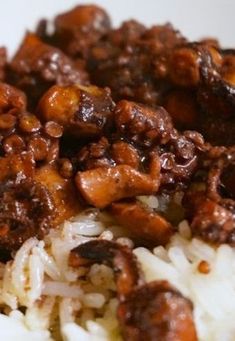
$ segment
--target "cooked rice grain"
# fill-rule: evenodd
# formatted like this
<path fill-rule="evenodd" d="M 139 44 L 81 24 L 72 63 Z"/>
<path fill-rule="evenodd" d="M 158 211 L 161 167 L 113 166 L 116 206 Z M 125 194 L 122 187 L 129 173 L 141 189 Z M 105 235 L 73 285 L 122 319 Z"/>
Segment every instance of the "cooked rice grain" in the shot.
<path fill-rule="evenodd" d="M 64 340 L 69 341 L 121 341 L 116 315 L 117 300 L 115 296 L 115 287 L 113 270 L 104 265 L 95 264 L 89 269 L 82 267 L 75 269 L 70 268 L 68 264 L 68 257 L 71 249 L 86 241 L 94 238 L 109 239 L 117 238 L 118 242 L 133 247 L 133 242 L 124 235 L 122 229 L 114 225 L 110 217 L 95 210 L 89 210 L 88 214 L 84 213 L 63 224 L 59 229 L 51 231 L 44 241 L 39 241 L 34 238 L 27 240 L 15 256 L 14 261 L 8 262 L 5 266 L 1 264 L 0 281 L 0 302 L 8 316 L 0 314 L 0 320 L 1 338 L 7 341 L 15 340 L 34 341 Z M 173 236 L 169 245 L 165 248 L 161 246 L 154 248 L 153 252 L 143 247 L 134 250 L 144 271 L 147 281 L 159 279 L 167 279 L 194 303 L 194 316 L 200 341 L 234 341 L 235 329 L 235 250 L 227 245 L 222 245 L 216 249 L 195 238 L 191 239 L 191 234 L 187 221 L 182 221 L 179 226 L 179 233 Z M 150 197 L 148 202 L 144 199 L 145 203 L 157 205 Z M 25 307 L 25 313 L 20 312 L 21 306 Z M 206 271 L 202 270 L 204 265 Z"/>

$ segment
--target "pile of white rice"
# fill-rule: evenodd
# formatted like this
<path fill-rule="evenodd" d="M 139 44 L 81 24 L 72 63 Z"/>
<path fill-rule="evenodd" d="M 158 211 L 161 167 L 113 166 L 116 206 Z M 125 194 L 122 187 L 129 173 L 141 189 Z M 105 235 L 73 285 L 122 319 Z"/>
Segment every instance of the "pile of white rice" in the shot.
<path fill-rule="evenodd" d="M 0 270 L 0 339 L 6 341 L 47 341 L 51 340 L 82 341 L 115 341 L 122 340 L 115 315 L 117 304 L 115 296 L 115 285 L 112 270 L 106 266 L 95 264 L 89 269 L 81 268 L 73 269 L 68 266 L 68 257 L 71 249 L 92 238 L 114 239 L 119 242 L 132 246 L 131 240 L 122 236 L 123 232 L 119 227 L 115 226 L 110 218 L 96 210 L 92 210 L 64 223 L 58 230 L 54 230 L 42 241 L 32 238 L 27 240 L 15 256 L 13 261 L 1 265 Z M 167 248 L 157 247 L 151 252 L 145 248 L 138 248 L 134 250 L 143 268 L 147 281 L 159 279 L 166 279 L 192 301 L 194 306 L 194 314 L 199 340 L 206 341 L 235 341 L 235 250 L 229 246 L 223 245 L 216 250 L 199 240 L 191 238 L 190 232 L 187 222 L 183 221 L 179 226 L 179 233 L 174 236 Z"/>

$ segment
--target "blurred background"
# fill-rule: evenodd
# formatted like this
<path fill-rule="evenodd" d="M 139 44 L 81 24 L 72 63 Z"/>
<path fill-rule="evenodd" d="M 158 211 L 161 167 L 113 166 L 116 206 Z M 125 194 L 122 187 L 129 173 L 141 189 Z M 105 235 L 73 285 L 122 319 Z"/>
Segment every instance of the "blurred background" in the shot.
<path fill-rule="evenodd" d="M 92 0 L 88 1 L 80 0 L 1 0 L 0 23 L 0 45 L 6 45 L 9 49 L 10 55 L 15 50 L 26 29 L 34 29 L 37 19 L 44 18 L 52 19 L 58 13 L 69 9 L 77 4 L 86 3 L 97 3 L 107 9 L 113 20 L 114 25 L 118 25 L 122 21 L 130 18 L 134 18 L 141 21 L 147 25 L 158 23 L 172 22 L 174 26 L 181 30 L 185 36 L 193 40 L 206 36 L 218 37 L 225 47 L 235 47 L 235 22 L 234 18 L 235 8 L 235 0 L 199 0 L 195 1 L 189 0 Z"/>

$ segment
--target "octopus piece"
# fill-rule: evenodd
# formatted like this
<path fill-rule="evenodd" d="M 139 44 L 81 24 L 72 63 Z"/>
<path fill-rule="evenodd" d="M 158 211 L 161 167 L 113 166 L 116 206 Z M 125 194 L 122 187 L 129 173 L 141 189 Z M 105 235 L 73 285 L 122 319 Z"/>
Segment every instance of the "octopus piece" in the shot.
<path fill-rule="evenodd" d="M 233 49 L 226 49 L 224 50 L 220 50 L 220 51 L 222 55 L 222 59 L 221 74 L 223 79 L 231 85 L 235 86 L 235 50 Z"/>
<path fill-rule="evenodd" d="M 109 210 L 113 217 L 114 217 L 118 224 L 125 227 L 134 239 L 142 243 L 141 245 L 145 244 L 149 246 L 150 245 L 164 245 L 168 243 L 174 231 L 170 223 L 158 213 L 147 209 L 135 202 L 118 202 L 112 204 Z"/>
<path fill-rule="evenodd" d="M 171 340 L 190 341 L 196 341 L 197 337 L 193 319 L 192 306 L 191 302 L 184 297 L 166 281 L 155 281 L 145 284 L 139 271 L 139 267 L 136 259 L 133 253 L 128 248 L 113 242 L 104 240 L 94 240 L 79 246 L 70 252 L 70 265 L 76 267 L 93 263 L 103 263 L 113 267 L 117 286 L 117 294 L 119 302 L 117 310 L 117 317 L 119 321 L 124 340 L 133 341 L 140 341 L 144 339 L 149 341 L 158 340 L 167 341 Z"/>
<path fill-rule="evenodd" d="M 93 240 L 79 246 L 71 251 L 69 261 L 70 266 L 75 267 L 83 266 L 89 265 L 94 263 L 105 264 L 112 267 L 114 270 L 117 287 L 117 292 L 119 300 L 121 301 L 125 300 L 125 296 L 129 294 L 132 290 L 143 282 L 135 255 L 132 252 L 128 247 L 110 241 L 104 240 Z"/>
<path fill-rule="evenodd" d="M 31 152 L 23 152 L 19 154 L 12 154 L 5 157 L 0 157 L 0 184 L 5 182 L 8 181 L 16 181 L 16 183 L 18 183 L 29 178 L 33 177 L 35 173 L 35 162 L 33 156 Z"/>
<path fill-rule="evenodd" d="M 202 77 L 203 81 L 201 86 L 198 88 L 197 100 L 202 109 L 203 112 L 200 117 L 199 126 L 200 130 L 204 135 L 208 141 L 215 145 L 225 145 L 229 146 L 234 144 L 234 124 L 235 92 L 233 82 L 229 83 L 228 74 L 226 76 L 226 68 L 222 65 L 218 70 L 213 63 L 211 56 L 208 54 L 202 68 Z M 226 140 L 223 138 L 226 133 Z M 231 70 L 229 74 L 232 74 Z"/>
<path fill-rule="evenodd" d="M 172 83 L 179 86 L 188 87 L 192 87 L 197 86 L 200 81 L 200 71 L 201 57 L 194 48 L 195 47 L 190 45 L 182 46 L 178 47 L 173 50 L 169 57 L 168 64 L 168 74 L 170 79 Z"/>
<path fill-rule="evenodd" d="M 195 131 L 187 131 L 182 134 L 175 134 L 171 141 L 164 146 L 159 146 L 157 149 L 160 156 L 161 170 L 161 183 L 162 187 L 171 187 L 175 188 L 175 185 L 183 186 L 188 183 L 192 176 L 198 168 L 198 162 L 200 154 L 205 150 L 206 146 L 204 144 L 203 136 Z"/>
<path fill-rule="evenodd" d="M 200 237 L 207 242 L 218 245 L 226 243 L 232 246 L 235 246 L 235 206 L 224 203 L 219 204 L 212 200 L 205 197 L 202 198 L 197 204 L 193 213 L 194 213 L 193 219 L 190 226 L 192 230 L 193 234 Z"/>
<path fill-rule="evenodd" d="M 217 202 L 231 201 L 232 202 L 235 198 L 235 194 L 233 182 L 235 175 L 235 154 L 233 148 L 230 149 L 232 150 L 226 149 L 214 160 L 208 160 L 212 162 L 210 162 L 207 180 L 207 189 L 206 193 L 209 198 Z"/>
<path fill-rule="evenodd" d="M 128 21 L 116 30 L 111 30 L 109 34 L 97 43 L 91 50 L 87 65 L 91 75 L 92 82 L 100 86 L 110 86 L 115 100 L 125 99 L 132 100 L 152 106 L 160 105 L 162 96 L 169 87 L 169 84 L 164 80 L 165 76 L 165 63 L 166 55 L 173 47 L 186 41 L 171 25 L 156 26 L 147 29 L 142 25 L 134 21 Z"/>
<path fill-rule="evenodd" d="M 112 144 L 111 149 L 111 153 L 112 157 L 116 164 L 125 164 L 131 166 L 132 168 L 139 169 L 140 167 L 141 157 L 140 153 L 137 148 L 133 145 L 124 141 L 120 140 Z"/>
<path fill-rule="evenodd" d="M 161 106 L 154 109 L 132 102 L 126 101 L 123 100 L 117 103 L 114 112 L 114 118 L 118 133 L 122 136 L 129 139 L 138 146 L 146 148 L 152 147 L 155 148 L 160 158 L 161 168 L 161 184 L 164 186 L 168 184 L 172 185 L 178 181 L 188 180 L 196 168 L 197 164 L 197 155 L 199 150 L 203 144 L 203 138 L 199 133 L 193 132 L 188 132 L 181 134 L 174 129 L 170 115 Z M 194 135 L 193 140 L 189 137 Z M 149 152 L 145 150 L 145 155 Z"/>
<path fill-rule="evenodd" d="M 68 219 L 78 214 L 81 210 L 81 206 L 78 195 L 71 179 L 66 179 L 61 176 L 58 171 L 55 164 L 53 165 L 48 164 L 39 168 L 35 168 L 35 162 L 32 153 L 27 153 L 23 152 L 20 154 L 13 154 L 4 158 L 0 158 L 0 226 L 0 259 L 6 257 L 7 260 L 10 256 L 12 251 L 16 251 L 23 243 L 27 239 L 31 237 L 43 238 L 50 228 L 54 228 Z"/>
<path fill-rule="evenodd" d="M 29 97 L 30 101 L 29 105 L 34 108 L 39 99 L 46 90 L 54 84 L 62 85 L 79 84 L 83 84 L 87 82 L 88 78 L 87 74 L 84 69 L 71 60 L 58 49 L 44 43 L 35 35 L 29 32 L 24 39 L 21 46 L 12 60 L 9 67 L 9 82 L 24 90 Z"/>
<path fill-rule="evenodd" d="M 55 209 L 57 213 L 52 220 L 53 226 L 57 226 L 70 218 L 76 216 L 80 212 L 82 208 L 80 203 L 78 194 L 74 185 L 72 179 L 66 179 L 61 176 L 56 166 L 54 165 L 46 165 L 37 169 L 36 168 L 34 179 L 36 182 L 45 187 L 53 200 Z"/>
<path fill-rule="evenodd" d="M 174 84 L 183 87 L 194 87 L 198 86 L 202 82 L 207 82 L 210 80 L 209 76 L 213 74 L 215 75 L 219 71 L 222 64 L 222 58 L 220 52 L 216 48 L 211 45 L 207 45 L 204 43 L 187 43 L 180 46 L 176 46 L 172 51 L 167 61 L 166 60 L 168 71 L 168 76 L 173 83 Z"/>
<path fill-rule="evenodd" d="M 111 26 L 110 19 L 108 15 L 105 10 L 97 6 L 93 5 L 80 5 L 65 13 L 58 15 L 55 19 L 54 23 L 55 27 L 55 31 L 51 39 L 58 47 L 62 49 L 65 53 L 74 57 L 86 57 L 91 47 L 109 31 Z"/>
<path fill-rule="evenodd" d="M 227 243 L 231 245 L 235 245 L 235 195 L 234 184 L 235 174 L 234 151 L 224 148 L 212 148 L 206 157 L 210 158 L 205 161 L 206 167 L 203 172 L 207 171 L 206 178 L 203 182 L 203 187 L 198 185 L 194 186 L 194 188 L 189 189 L 184 198 L 183 203 L 186 209 L 187 215 L 191 223 L 191 227 L 194 234 L 211 243 L 218 244 Z"/>
<path fill-rule="evenodd" d="M 74 166 L 72 162 L 71 162 L 69 158 L 59 158 L 57 161 L 57 163 L 58 171 L 61 176 L 66 179 L 71 179 L 74 175 Z"/>
<path fill-rule="evenodd" d="M 146 29 L 144 25 L 139 22 L 135 20 L 127 20 L 129 21 L 124 21 L 119 28 L 115 29 L 111 29 L 107 34 L 107 40 L 111 42 L 115 47 L 120 47 L 120 48 L 124 47 L 128 44 L 133 43 L 138 39 L 140 39 L 143 34 L 145 33 Z M 97 58 L 99 58 L 99 54 L 97 52 Z M 102 54 L 100 55 L 101 59 L 102 59 Z M 94 53 L 95 51 L 95 47 L 93 52 Z M 97 46 L 97 50 L 99 49 Z"/>
<path fill-rule="evenodd" d="M 114 99 L 130 99 L 153 106 L 164 105 L 172 116 L 177 128 L 182 129 L 188 129 L 195 128 L 201 132 L 207 140 L 215 145 L 219 144 L 234 145 L 234 119 L 233 115 L 234 111 L 233 67 L 234 51 L 230 50 L 224 51 L 214 44 L 209 42 L 187 43 L 181 38 L 174 39 L 165 27 L 161 29 L 153 28 L 138 34 L 135 43 L 131 37 L 130 41 L 125 43 L 125 38 L 121 39 L 117 37 L 117 44 L 112 43 L 111 38 L 91 50 L 91 77 L 94 84 L 109 85 L 113 92 Z M 227 140 L 223 143 L 225 131 L 229 131 Z M 161 41 L 161 36 L 166 35 L 170 40 Z M 151 51 L 148 50 L 151 45 Z"/>
<path fill-rule="evenodd" d="M 200 43 L 194 43 L 179 47 L 174 49 L 168 62 L 169 76 L 172 82 L 176 85 L 183 87 L 193 88 L 194 93 L 196 91 L 195 99 L 197 103 L 198 111 L 197 129 L 205 136 L 206 140 L 210 142 L 214 145 L 220 145 L 224 144 L 229 145 L 234 145 L 234 134 L 233 127 L 235 102 L 233 81 L 229 82 L 229 72 L 232 76 L 232 70 L 233 66 L 231 60 L 231 51 L 226 54 L 212 46 Z M 228 130 L 228 137 L 224 142 L 224 135 Z M 226 58 L 228 58 L 228 65 L 226 68 Z"/>
<path fill-rule="evenodd" d="M 54 121 L 60 124 L 68 134 L 76 136 L 77 138 L 92 137 L 101 135 L 106 128 L 107 130 L 111 123 L 113 106 L 114 106 L 113 102 L 110 96 L 110 92 L 107 88 L 103 89 L 92 86 L 87 87 L 75 85 L 71 86 L 60 86 L 56 85 L 49 89 L 40 100 L 37 111 L 40 118 L 44 121 Z"/>
<path fill-rule="evenodd" d="M 4 83 L 0 83 L 0 115 L 5 114 L 13 115 L 19 113 L 17 112 L 22 112 L 26 110 L 27 101 L 26 99 L 26 95 L 20 90 L 8 84 Z M 6 116 L 6 118 L 10 117 Z M 5 120 L 8 121 L 7 119 Z"/>
<path fill-rule="evenodd" d="M 166 25 L 155 25 L 145 31 L 141 38 L 141 41 L 139 42 L 138 43 L 144 46 L 147 44 L 147 46 L 149 45 L 153 47 L 153 50 L 155 54 L 159 54 L 168 49 L 174 48 L 179 45 L 181 45 L 186 42 L 186 38 L 182 36 L 182 34 L 169 23 L 164 24 Z"/>
<path fill-rule="evenodd" d="M 129 101 L 123 100 L 118 102 L 115 108 L 114 113 L 114 118 L 117 129 L 120 133 L 129 138 L 134 142 L 146 146 L 150 146 L 157 143 L 160 144 L 166 144 L 171 138 L 173 131 L 173 126 L 172 121 L 169 115 L 164 108 L 160 107 L 154 109 Z"/>
<path fill-rule="evenodd" d="M 52 198 L 46 187 L 28 178 L 19 182 L 15 181 L 5 181 L 0 183 L 0 259 L 3 261 L 8 260 L 11 256 L 11 252 L 18 250 L 23 243 L 30 237 L 34 237 L 42 239 L 49 230 L 51 221 L 53 217 L 56 213 Z"/>
<path fill-rule="evenodd" d="M 197 104 L 196 95 L 194 91 L 190 91 L 178 89 L 177 90 L 173 90 L 168 93 L 165 98 L 163 104 L 164 107 L 170 115 L 175 127 L 180 130 L 196 129 L 197 127 L 200 113 L 200 109 Z"/>
<path fill-rule="evenodd" d="M 75 179 L 76 185 L 79 191 L 88 204 L 92 205 L 99 208 L 103 208 L 118 200 L 139 195 L 146 195 L 154 193 L 158 190 L 160 183 L 160 166 L 159 159 L 156 154 L 152 153 L 150 156 L 149 167 L 149 174 L 143 173 L 140 172 L 128 165 L 118 165 L 114 167 L 100 167 L 82 172 L 78 172 Z"/>
<path fill-rule="evenodd" d="M 87 146 L 83 147 L 79 152 L 77 156 L 77 160 L 80 170 L 87 170 L 96 168 L 101 167 L 109 167 L 124 164 L 128 165 L 138 170 L 140 166 L 140 156 L 138 150 L 131 144 L 121 140 L 118 140 L 113 143 L 103 136 L 97 143 L 91 143 Z"/>
<path fill-rule="evenodd" d="M 81 149 L 77 156 L 78 168 L 83 171 L 78 173 L 76 179 L 76 183 L 84 198 L 91 204 L 98 207 L 104 207 L 114 201 L 127 197 L 153 193 L 159 189 L 159 184 L 163 187 L 173 187 L 179 183 L 187 182 L 197 167 L 198 154 L 203 147 L 203 139 L 199 133 L 189 131 L 184 134 L 180 134 L 174 129 L 170 118 L 168 114 L 163 108 L 153 109 L 128 101 L 121 101 L 116 106 L 114 110 L 114 119 L 119 141 L 115 142 L 115 134 L 108 139 L 104 137 L 99 140 Z M 155 160 L 160 161 L 160 172 L 156 170 L 158 166 L 154 166 L 155 175 L 151 176 L 144 174 L 142 170 L 146 169 L 146 163 L 153 157 L 150 155 L 155 155 Z M 101 204 L 94 198 L 100 195 Z"/>
<path fill-rule="evenodd" d="M 184 341 L 197 341 L 198 339 L 193 320 L 192 305 L 190 301 L 184 297 L 166 281 L 155 281 L 144 285 L 132 291 L 130 295 L 127 297 L 125 302 L 119 305 L 117 314 L 123 333 L 124 340 L 137 341 L 145 340 L 148 341 L 160 340 L 165 341 L 173 341 L 177 340 Z"/>
<path fill-rule="evenodd" d="M 227 119 L 233 116 L 235 101 L 234 95 L 235 91 L 233 85 L 226 81 L 226 79 L 222 77 L 223 74 L 222 67 L 217 67 L 213 59 L 212 54 L 207 51 L 204 54 L 203 62 L 201 68 L 201 75 L 202 83 L 198 90 L 198 101 L 203 111 L 214 117 L 222 117 Z"/>

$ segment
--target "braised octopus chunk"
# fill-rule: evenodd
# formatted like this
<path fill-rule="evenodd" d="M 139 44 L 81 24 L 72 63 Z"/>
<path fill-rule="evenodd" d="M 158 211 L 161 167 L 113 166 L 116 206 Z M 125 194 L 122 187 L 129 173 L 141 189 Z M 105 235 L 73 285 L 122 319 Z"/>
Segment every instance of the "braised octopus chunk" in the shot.
<path fill-rule="evenodd" d="M 129 143 L 122 141 L 118 141 L 114 143 L 113 144 L 111 150 L 111 154 L 113 158 L 117 164 L 126 164 L 134 168 L 139 169 L 140 165 L 140 157 L 138 149 Z"/>
<path fill-rule="evenodd" d="M 36 169 L 35 173 L 34 180 L 47 188 L 48 191 L 53 200 L 55 208 L 57 213 L 53 220 L 53 225 L 57 226 L 62 223 L 66 220 L 72 217 L 77 215 L 81 210 L 81 206 L 79 202 L 79 197 L 73 184 L 72 180 L 64 178 L 60 175 L 58 170 L 55 165 L 47 165 Z"/>
<path fill-rule="evenodd" d="M 123 164 L 131 166 L 132 168 L 139 169 L 141 161 L 141 157 L 138 149 L 131 144 L 121 140 L 114 141 L 113 143 L 103 136 L 97 143 L 91 143 L 84 147 L 80 150 L 77 156 L 78 165 L 81 170 L 86 170 L 101 167 L 106 167 L 118 165 Z"/>
<path fill-rule="evenodd" d="M 11 256 L 12 251 L 18 250 L 23 243 L 30 237 L 35 237 L 42 239 L 49 230 L 51 226 L 51 221 L 56 213 L 52 197 L 51 196 L 46 187 L 28 178 L 18 182 L 9 180 L 1 182 L 0 187 L 0 257 L 1 261 L 8 260 Z"/>
<path fill-rule="evenodd" d="M 140 38 L 144 33 L 146 31 L 146 27 L 142 24 L 139 22 L 135 20 L 127 20 L 129 21 L 124 21 L 119 28 L 110 30 L 108 33 L 108 40 L 110 40 L 112 44 L 116 44 L 114 45 L 120 47 L 125 47 L 126 44 L 130 42 L 134 42 L 135 40 Z M 102 53 L 100 57 L 102 58 Z M 96 56 L 99 57 L 99 54 Z"/>
<path fill-rule="evenodd" d="M 32 178 L 34 176 L 35 172 L 35 161 L 31 152 L 21 152 L 23 153 L 9 155 L 5 157 L 0 157 L 0 184 L 6 182 L 4 181 L 12 180 L 16 180 L 17 183 L 28 178 Z"/>
<path fill-rule="evenodd" d="M 159 105 L 164 106 L 172 116 L 176 129 L 196 129 L 203 133 L 207 140 L 215 145 L 220 144 L 234 145 L 234 139 L 234 120 L 233 116 L 235 105 L 234 96 L 235 92 L 234 87 L 235 72 L 234 63 L 235 50 L 222 50 L 220 46 L 213 41 L 207 40 L 192 43 L 188 42 L 170 26 L 158 26 L 147 29 L 138 23 L 130 21 L 124 24 L 118 30 L 111 30 L 107 37 L 103 38 L 91 49 L 90 56 L 87 61 L 92 81 L 96 84 L 103 86 L 109 86 L 112 90 L 115 100 L 125 99 L 132 100 L 155 107 Z M 227 130 L 229 131 L 227 142 L 222 139 Z"/>
<path fill-rule="evenodd" d="M 192 231 L 195 235 L 200 237 L 207 242 L 215 244 L 221 244 L 226 243 L 235 246 L 235 209 L 234 205 L 219 204 L 212 200 L 205 198 L 195 208 L 194 215 L 191 223 L 191 227 Z"/>
<path fill-rule="evenodd" d="M 233 50 L 222 50 L 222 56 L 223 54 L 221 70 L 222 78 L 230 84 L 233 85 L 235 85 L 235 51 Z"/>
<path fill-rule="evenodd" d="M 173 47 L 186 41 L 184 37 L 169 24 L 161 26 L 154 26 L 149 29 L 137 22 L 131 20 L 126 22 L 119 28 L 115 30 L 111 30 L 107 36 L 98 41 L 96 45 L 91 48 L 90 55 L 88 59 L 88 68 L 90 72 L 92 82 L 101 86 L 107 85 L 111 88 L 115 100 L 126 99 L 132 100 L 153 106 L 160 104 L 162 95 L 169 88 L 169 84 L 165 80 L 165 75 L 167 71 L 165 65 L 166 56 Z"/>
<path fill-rule="evenodd" d="M 151 156 L 149 167 L 149 174 L 142 173 L 128 165 L 118 165 L 114 167 L 101 167 L 77 173 L 75 180 L 78 189 L 87 202 L 92 205 L 99 208 L 103 208 L 109 205 L 113 202 L 125 198 L 132 197 L 138 195 L 151 194 L 157 192 L 160 184 L 160 166 L 159 159 L 154 153 Z"/>
<path fill-rule="evenodd" d="M 110 30 L 110 19 L 107 13 L 101 8 L 97 6 L 93 5 L 80 5 L 65 13 L 58 15 L 55 19 L 55 32 L 52 38 L 56 45 L 58 46 L 69 55 L 78 57 L 82 57 L 87 55 L 91 47 L 103 36 Z"/>
<path fill-rule="evenodd" d="M 114 117 L 117 128 L 120 133 L 128 137 L 135 142 L 141 145 L 141 144 L 149 146 L 157 143 L 161 144 L 165 144 L 170 140 L 172 133 L 173 129 L 173 125 L 171 119 L 169 115 L 163 107 L 159 107 L 154 110 L 150 108 L 137 104 L 133 102 L 123 100 L 117 103 L 114 113 Z"/>
<path fill-rule="evenodd" d="M 183 134 L 179 134 L 174 128 L 170 117 L 166 111 L 162 108 L 152 109 L 142 105 L 127 101 L 120 101 L 116 106 L 114 110 L 114 118 L 116 133 L 120 138 L 119 142 L 115 142 L 115 134 L 110 136 L 110 140 L 104 137 L 97 142 L 94 142 L 84 148 L 78 153 L 77 158 L 78 165 L 82 171 L 77 174 L 76 179 L 76 183 L 79 190 L 88 203 L 97 207 L 102 208 L 120 199 L 140 195 L 156 193 L 160 187 L 178 186 L 176 184 L 187 182 L 197 167 L 198 153 L 200 153 L 204 142 L 200 134 L 188 131 Z M 146 162 L 149 158 L 149 170 L 146 175 Z"/>
<path fill-rule="evenodd" d="M 200 153 L 200 147 L 198 148 L 197 144 L 193 142 L 185 135 L 176 135 L 172 140 L 172 141 L 165 146 L 159 148 L 160 159 L 161 167 L 161 184 L 162 188 L 170 186 L 177 187 L 177 185 L 182 186 L 186 183 L 189 182 L 192 175 L 196 171 L 198 163 L 198 156 Z M 198 141 L 201 139 L 201 135 L 196 133 Z"/>
<path fill-rule="evenodd" d="M 227 145 L 229 146 L 234 144 L 234 119 L 233 115 L 235 106 L 235 91 L 232 79 L 233 67 L 232 63 L 229 65 L 231 80 L 226 72 L 226 53 L 212 46 L 199 43 L 194 43 L 175 49 L 174 55 L 180 54 L 182 61 L 178 60 L 181 66 L 176 69 L 179 71 L 173 73 L 174 81 L 178 86 L 193 87 L 196 92 L 195 100 L 200 108 L 198 118 L 197 129 L 204 135 L 206 139 L 214 145 Z M 189 59 L 185 68 L 183 61 L 187 61 L 188 55 L 194 56 L 190 64 Z M 190 84 L 191 71 L 195 73 L 194 83 Z M 173 67 L 176 67 L 175 62 L 175 58 L 172 57 Z M 185 79 L 185 85 L 179 84 Z M 224 136 L 227 131 L 227 137 L 225 141 Z M 181 74 L 181 70 L 186 75 Z M 178 77 L 177 72 L 179 73 Z"/>
<path fill-rule="evenodd" d="M 182 130 L 189 129 L 193 129 L 197 128 L 199 115 L 200 115 L 200 109 L 197 104 L 195 92 L 191 90 L 191 91 L 176 89 L 178 90 L 173 90 L 168 93 L 163 101 L 163 105 L 170 115 L 174 124 L 178 129 Z"/>
<path fill-rule="evenodd" d="M 168 282 L 164 281 L 155 281 L 144 285 L 132 291 L 125 301 L 119 305 L 117 314 L 123 333 L 124 340 L 136 341 L 140 341 L 144 340 L 149 341 L 159 340 L 164 341 L 196 341 L 198 340 L 193 319 L 192 306 L 191 302 L 181 295 L 177 290 L 170 286 Z"/>
<path fill-rule="evenodd" d="M 172 82 L 177 85 L 182 86 L 191 87 L 195 86 L 199 83 L 200 79 L 200 56 L 192 49 L 185 47 L 179 47 L 174 50 L 170 56 L 169 61 L 169 76 Z"/>
<path fill-rule="evenodd" d="M 6 114 L 13 115 L 26 110 L 27 100 L 25 93 L 18 89 L 8 84 L 4 83 L 0 83 L 0 113 L 2 114 Z"/>
<path fill-rule="evenodd" d="M 180 134 L 174 127 L 170 115 L 161 106 L 154 109 L 128 101 L 119 101 L 114 111 L 114 119 L 119 135 L 126 137 L 140 147 L 154 147 L 160 157 L 161 169 L 161 183 L 163 186 L 172 185 L 182 180 L 183 181 L 188 180 L 197 167 L 197 162 L 199 150 L 204 143 L 201 134 L 194 132 L 187 132 Z M 194 135 L 193 140 L 189 137 Z M 200 146 L 197 144 L 201 139 Z"/>
<path fill-rule="evenodd" d="M 22 43 L 19 49 L 10 64 L 9 82 L 23 90 L 27 93 L 31 106 L 35 107 L 35 105 L 44 92 L 51 86 L 54 84 L 63 85 L 75 84 L 76 83 L 82 84 L 87 83 L 88 77 L 85 70 L 67 57 L 63 52 L 56 48 L 44 43 L 35 35 L 31 33 L 28 33 Z"/>
<path fill-rule="evenodd" d="M 94 263 L 106 264 L 114 269 L 116 279 L 118 298 L 119 296 L 120 302 L 124 300 L 126 295 L 128 295 L 133 289 L 143 282 L 142 277 L 140 273 L 139 267 L 135 256 L 129 248 L 113 242 L 105 240 L 93 240 L 79 246 L 71 251 L 69 259 L 69 262 L 72 267 L 77 267 L 83 265 L 88 265 Z"/>
<path fill-rule="evenodd" d="M 146 209 L 139 204 L 134 202 L 119 202 L 117 203 L 113 203 L 110 208 L 110 212 L 117 222 L 117 223 L 126 228 L 130 231 L 132 237 L 142 244 L 144 243 L 148 245 L 164 245 L 169 242 L 170 238 L 173 234 L 174 230 L 170 223 L 167 221 L 159 214 Z"/>
<path fill-rule="evenodd" d="M 117 315 L 124 340 L 133 341 L 138 341 L 147 340 L 152 341 L 156 340 L 167 341 L 197 341 L 197 337 L 193 319 L 192 306 L 191 302 L 184 297 L 166 281 L 155 281 L 145 284 L 139 271 L 137 260 L 131 250 L 114 242 L 103 240 L 96 240 L 82 244 L 71 251 L 70 258 L 70 265 L 76 267 L 93 263 L 102 263 L 113 267 L 117 285 L 117 291 L 119 302 L 117 310 Z"/>
<path fill-rule="evenodd" d="M 110 126 L 112 118 L 112 112 L 114 104 L 112 100 L 108 89 L 103 89 L 93 86 L 88 86 L 88 87 L 76 85 L 68 86 L 57 86 L 52 87 L 44 94 L 39 103 L 37 111 L 39 116 L 44 121 L 54 121 L 60 124 L 68 134 L 74 135 L 78 138 L 91 137 L 98 136 L 102 134 L 106 128 Z"/>
<path fill-rule="evenodd" d="M 191 224 L 193 234 L 199 236 L 206 241 L 216 244 L 229 243 L 227 244 L 235 245 L 235 219 L 234 184 L 234 150 L 223 147 L 218 148 L 212 147 L 205 156 L 206 160 L 204 162 L 205 166 L 200 170 L 204 172 L 204 181 L 200 184 L 195 183 L 185 194 L 185 197 L 183 203 L 186 209 L 187 216 Z"/>

